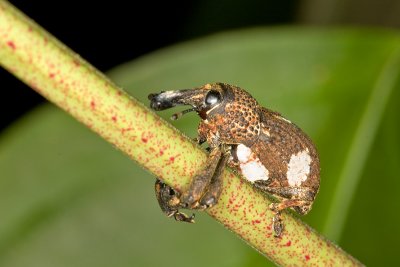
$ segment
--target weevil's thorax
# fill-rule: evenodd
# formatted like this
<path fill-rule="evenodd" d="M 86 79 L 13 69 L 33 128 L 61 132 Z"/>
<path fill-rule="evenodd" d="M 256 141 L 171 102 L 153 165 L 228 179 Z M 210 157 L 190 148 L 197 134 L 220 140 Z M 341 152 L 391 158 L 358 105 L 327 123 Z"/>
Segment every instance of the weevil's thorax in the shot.
<path fill-rule="evenodd" d="M 201 116 L 202 120 L 199 126 L 199 135 L 206 140 L 211 146 L 218 145 L 222 143 L 227 144 L 244 144 L 247 146 L 251 146 L 257 139 L 260 133 L 260 108 L 256 100 L 249 94 L 243 90 L 237 87 L 221 83 L 209 85 L 214 89 L 218 90 L 222 97 L 221 103 L 206 112 L 205 116 Z"/>

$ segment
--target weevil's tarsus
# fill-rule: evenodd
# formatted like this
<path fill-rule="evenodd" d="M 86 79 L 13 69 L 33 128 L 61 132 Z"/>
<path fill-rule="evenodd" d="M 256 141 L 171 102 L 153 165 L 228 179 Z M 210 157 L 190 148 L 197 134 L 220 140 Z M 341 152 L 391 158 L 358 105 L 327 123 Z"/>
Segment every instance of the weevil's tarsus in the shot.
<path fill-rule="evenodd" d="M 158 179 L 156 179 L 155 186 L 155 191 L 158 202 L 161 209 L 164 214 L 168 217 L 173 217 L 177 221 L 192 223 L 194 223 L 195 213 L 189 216 L 184 213 L 180 212 L 178 208 L 180 207 L 180 199 L 179 201 L 180 194 L 172 188 L 167 185 Z"/>
<path fill-rule="evenodd" d="M 278 238 L 281 237 L 282 233 L 284 229 L 284 225 L 282 220 L 281 218 L 281 214 L 280 212 L 276 212 L 273 218 L 272 223 L 272 227 L 274 232 L 274 236 Z"/>
<path fill-rule="evenodd" d="M 195 219 L 195 216 L 194 212 L 191 216 L 189 216 L 184 213 L 178 211 L 174 213 L 174 216 L 173 214 L 175 220 L 177 221 L 191 223 L 195 223 L 194 217 Z"/>

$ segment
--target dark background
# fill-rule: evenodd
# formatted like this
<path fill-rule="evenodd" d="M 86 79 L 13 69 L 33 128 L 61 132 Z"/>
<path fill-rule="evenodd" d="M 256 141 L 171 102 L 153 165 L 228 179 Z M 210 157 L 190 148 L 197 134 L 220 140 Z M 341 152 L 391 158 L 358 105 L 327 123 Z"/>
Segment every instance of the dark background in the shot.
<path fill-rule="evenodd" d="M 396 27 L 400 25 L 400 2 L 395 0 L 368 1 L 356 0 L 343 2 L 330 0 L 326 1 L 313 0 L 303 1 L 289 0 L 285 1 L 259 0 L 226 0 L 214 1 L 210 0 L 172 1 L 118 1 L 114 0 L 112 6 L 106 3 L 73 0 L 65 1 L 31 1 L 13 0 L 9 1 L 100 70 L 105 71 L 119 64 L 136 58 L 142 55 L 175 43 L 230 29 L 254 26 L 290 24 L 306 24 L 327 25 L 334 24 L 367 25 Z M 2 90 L 2 95 L 0 99 L 0 131 L 4 129 L 14 121 L 45 100 L 39 95 L 19 81 L 6 71 L 0 67 L 0 78 Z"/>
<path fill-rule="evenodd" d="M 155 50 L 172 44 L 227 29 L 257 25 L 291 23 L 294 18 L 296 3 L 292 0 L 287 2 L 258 0 L 244 13 L 238 12 L 240 5 L 226 5 L 230 1 L 221 1 L 210 10 L 198 1 L 139 1 L 140 5 L 134 1 L 121 1 L 117 4 L 110 5 L 99 1 L 92 5 L 82 5 L 82 1 L 10 1 L 17 7 L 51 33 L 101 71 L 105 71 L 123 62 L 128 61 Z M 1 109 L 1 119 L 0 130 L 5 128 L 16 119 L 45 100 L 39 95 L 10 74 L 5 70 L 1 68 L 0 73 L 1 86 L 4 88 L 0 103 Z M 209 13 L 206 20 L 202 18 L 202 12 Z M 271 15 L 267 15 L 261 10 L 269 10 Z"/>

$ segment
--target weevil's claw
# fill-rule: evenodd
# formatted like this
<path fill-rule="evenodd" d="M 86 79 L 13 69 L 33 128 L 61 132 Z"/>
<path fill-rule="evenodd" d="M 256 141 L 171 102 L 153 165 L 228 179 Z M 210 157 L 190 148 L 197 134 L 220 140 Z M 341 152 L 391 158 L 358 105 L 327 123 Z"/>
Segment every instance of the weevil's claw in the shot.
<path fill-rule="evenodd" d="M 274 212 L 278 212 L 279 211 L 278 207 L 278 203 L 272 203 L 269 205 L 269 209 Z"/>
<path fill-rule="evenodd" d="M 193 214 L 190 216 L 188 216 L 184 213 L 178 211 L 173 214 L 173 215 L 176 221 L 191 223 L 195 223 L 194 217 L 195 219 L 195 214 Z"/>
<path fill-rule="evenodd" d="M 274 232 L 274 236 L 276 237 L 280 237 L 284 229 L 284 224 L 281 218 L 281 211 L 279 208 L 279 203 L 272 203 L 269 205 L 269 209 L 273 212 L 275 213 L 275 214 L 272 220 L 272 227 Z"/>
<path fill-rule="evenodd" d="M 193 141 L 200 145 L 201 145 L 206 142 L 206 139 L 198 137 L 194 137 L 196 138 L 193 138 Z"/>
<path fill-rule="evenodd" d="M 188 217 L 186 214 L 179 211 L 179 208 L 183 206 L 179 198 L 180 197 L 180 193 L 161 181 L 157 179 L 155 185 L 155 191 L 158 202 L 160 207 L 164 214 L 168 217 L 174 217 L 176 221 L 188 222 L 189 223 L 194 223 L 195 213 Z"/>
<path fill-rule="evenodd" d="M 182 208 L 189 209 L 194 209 L 198 206 L 198 202 L 195 200 L 194 196 L 185 192 L 180 198 L 180 205 Z"/>

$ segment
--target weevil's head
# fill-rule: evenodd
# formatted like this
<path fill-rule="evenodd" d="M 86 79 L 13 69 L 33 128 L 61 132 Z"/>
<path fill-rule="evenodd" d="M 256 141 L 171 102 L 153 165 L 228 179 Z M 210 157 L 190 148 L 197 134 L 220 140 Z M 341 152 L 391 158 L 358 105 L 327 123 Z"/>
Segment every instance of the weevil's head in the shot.
<path fill-rule="evenodd" d="M 260 108 L 257 102 L 249 93 L 238 87 L 223 83 L 211 83 L 198 88 L 169 91 L 164 91 L 157 94 L 150 94 L 148 97 L 151 102 L 150 105 L 153 110 L 165 110 L 180 105 L 188 105 L 192 107 L 188 110 L 172 115 L 172 119 L 177 119 L 184 114 L 190 111 L 196 111 L 205 124 L 211 125 L 211 128 L 216 128 L 218 132 L 218 136 L 226 143 L 242 143 L 243 140 L 251 140 L 257 137 L 260 132 Z"/>

